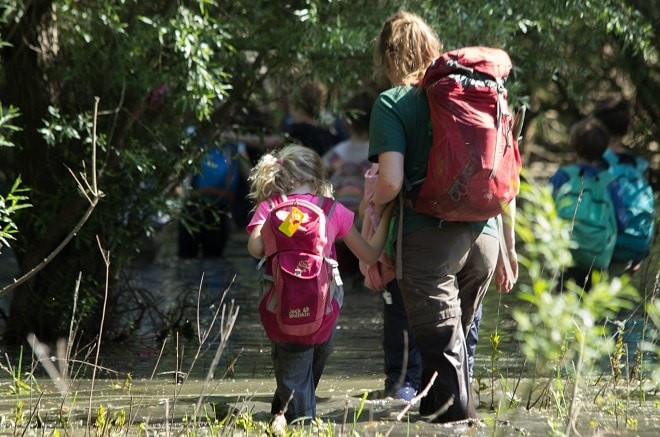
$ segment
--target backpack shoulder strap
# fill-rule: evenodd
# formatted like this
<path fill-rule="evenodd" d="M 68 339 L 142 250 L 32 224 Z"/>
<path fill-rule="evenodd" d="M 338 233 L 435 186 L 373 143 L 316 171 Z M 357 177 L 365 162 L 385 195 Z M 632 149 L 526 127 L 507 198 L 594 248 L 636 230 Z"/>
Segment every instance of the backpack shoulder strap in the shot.
<path fill-rule="evenodd" d="M 579 166 L 575 165 L 566 165 L 562 167 L 561 166 L 561 170 L 565 172 L 568 176 L 569 178 L 573 178 L 584 175 L 583 174 L 582 170 Z"/>
<path fill-rule="evenodd" d="M 317 196 L 317 204 L 323 211 L 328 221 L 331 218 L 336 206 L 336 200 L 327 197 L 321 196 Z"/>
<path fill-rule="evenodd" d="M 605 187 L 609 186 L 612 182 L 620 178 L 620 176 L 611 173 L 606 170 L 602 170 L 596 177 Z"/>
<path fill-rule="evenodd" d="M 615 180 L 619 178 L 619 176 L 609 173 L 606 169 L 602 169 L 601 171 L 592 177 L 588 177 L 584 179 L 596 181 L 594 182 L 607 186 Z M 581 177 L 585 176 L 584 170 L 580 166 L 576 165 L 568 165 L 561 168 L 565 171 L 570 178 L 574 178 Z"/>
<path fill-rule="evenodd" d="M 267 200 L 272 210 L 275 206 L 283 202 L 288 200 L 287 195 L 283 193 L 281 194 L 274 194 L 270 196 Z"/>

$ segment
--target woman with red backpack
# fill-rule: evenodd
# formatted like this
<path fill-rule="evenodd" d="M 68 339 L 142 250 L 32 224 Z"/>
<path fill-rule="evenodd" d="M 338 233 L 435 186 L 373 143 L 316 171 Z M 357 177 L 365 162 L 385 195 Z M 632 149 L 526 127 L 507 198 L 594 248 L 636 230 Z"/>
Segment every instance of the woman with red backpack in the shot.
<path fill-rule="evenodd" d="M 505 274 L 496 219 L 476 221 L 448 221 L 416 212 L 407 199 L 403 199 L 402 210 L 394 216 L 403 218 L 400 225 L 396 219 L 395 228 L 402 227 L 397 239 L 396 267 L 403 271 L 397 281 L 422 362 L 421 388 L 430 387 L 420 404 L 420 414 L 435 422 L 451 422 L 476 417 L 469 380 L 467 350 L 465 336 L 495 272 L 498 286 L 509 291 L 518 276 L 512 219 L 504 228 L 504 238 L 512 274 Z M 399 12 L 386 20 L 376 41 L 374 55 L 375 70 L 374 77 L 378 83 L 390 88 L 380 94 L 373 108 L 370 126 L 370 159 L 380 165 L 374 196 L 370 201 L 378 214 L 386 204 L 399 197 L 405 181 L 415 181 L 425 178 L 433 138 L 430 126 L 430 110 L 426 95 L 420 86 L 426 70 L 441 53 L 442 47 L 437 35 L 421 17 L 407 12 Z M 510 217 L 515 211 L 515 203 L 511 202 Z"/>

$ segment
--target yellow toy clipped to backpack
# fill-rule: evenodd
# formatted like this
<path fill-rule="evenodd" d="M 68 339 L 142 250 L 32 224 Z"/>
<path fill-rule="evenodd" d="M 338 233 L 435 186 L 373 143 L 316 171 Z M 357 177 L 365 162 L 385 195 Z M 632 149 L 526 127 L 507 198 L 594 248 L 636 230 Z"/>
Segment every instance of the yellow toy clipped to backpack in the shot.
<path fill-rule="evenodd" d="M 305 218 L 305 214 L 299 209 L 294 205 L 291 210 L 285 219 L 280 225 L 277 229 L 289 237 L 292 237 L 303 222 Z"/>

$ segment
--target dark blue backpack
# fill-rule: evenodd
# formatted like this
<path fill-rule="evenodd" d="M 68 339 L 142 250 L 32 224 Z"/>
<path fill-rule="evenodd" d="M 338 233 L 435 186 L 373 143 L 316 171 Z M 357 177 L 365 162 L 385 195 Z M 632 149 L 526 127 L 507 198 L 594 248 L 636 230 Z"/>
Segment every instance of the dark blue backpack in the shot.
<path fill-rule="evenodd" d="M 199 172 L 193 175 L 191 183 L 191 188 L 206 198 L 220 206 L 227 206 L 233 203 L 239 183 L 240 175 L 239 163 L 236 157 L 238 146 L 232 143 L 224 143 L 219 146 L 213 145 L 206 151 L 201 160 Z"/>
<path fill-rule="evenodd" d="M 623 232 L 619 232 L 613 257 L 614 260 L 639 262 L 649 255 L 653 241 L 656 214 L 655 209 L 655 200 L 653 190 L 645 176 L 648 169 L 648 162 L 641 158 L 628 155 L 621 156 L 608 149 L 603 156 L 609 165 L 608 172 L 618 178 L 622 191 L 628 219 L 628 224 Z"/>

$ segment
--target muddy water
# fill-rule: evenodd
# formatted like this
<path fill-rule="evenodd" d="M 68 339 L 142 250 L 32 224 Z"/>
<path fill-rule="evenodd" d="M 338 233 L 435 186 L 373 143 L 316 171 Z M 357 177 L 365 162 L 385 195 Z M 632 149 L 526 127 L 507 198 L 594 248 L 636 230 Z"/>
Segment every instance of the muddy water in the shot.
<path fill-rule="evenodd" d="M 87 416 L 89 398 L 93 401 L 92 420 L 100 403 L 113 411 L 127 411 L 131 425 L 141 424 L 158 435 L 166 435 L 165 419 L 174 419 L 180 430 L 183 417 L 189 416 L 203 394 L 204 404 L 223 411 L 230 407 L 251 412 L 256 420 L 269 420 L 270 399 L 274 386 L 269 355 L 269 344 L 259 323 L 257 309 L 259 290 L 255 262 L 245 251 L 246 236 L 239 232 L 233 235 L 223 260 L 180 260 L 176 258 L 172 232 L 166 231 L 159 237 L 155 261 L 138 265 L 130 274 L 130 283 L 136 289 L 143 290 L 143 297 L 161 311 L 183 316 L 182 330 L 163 341 L 149 323 L 145 323 L 128 343 L 103 345 L 99 363 L 108 371 L 99 370 L 92 395 L 89 366 L 74 363 L 72 369 L 78 377 L 70 385 L 78 400 L 68 395 L 66 402 L 45 375 L 38 378 L 39 390 L 19 396 L 0 395 L 0 432 L 8 429 L 9 418 L 19 399 L 39 414 L 45 423 L 54 423 L 64 410 L 73 425 L 80 429 Z M 475 367 L 475 397 L 479 402 L 480 422 L 447 426 L 430 424 L 421 420 L 414 406 L 405 414 L 406 405 L 401 401 L 367 400 L 358 419 L 363 393 L 382 389 L 382 304 L 380 296 L 362 288 L 359 281 L 347 279 L 345 303 L 339 325 L 334 351 L 318 389 L 318 413 L 326 421 L 335 424 L 334 435 L 346 434 L 353 428 L 362 435 L 548 435 L 552 422 L 562 431 L 566 421 L 557 417 L 559 410 L 546 400 L 545 407 L 525 408 L 526 403 L 539 400 L 545 382 L 531 380 L 514 337 L 510 312 L 517 304 L 514 295 L 499 295 L 493 291 L 487 295 Z M 642 404 L 621 394 L 618 409 L 593 405 L 594 393 L 584 393 L 585 405 L 578 421 L 581 434 L 657 435 L 660 428 L 660 415 L 651 398 Z M 218 324 L 211 324 L 222 300 L 238 309 L 238 317 L 225 345 L 218 338 Z M 489 336 L 496 331 L 502 336 L 498 372 L 509 379 L 491 378 Z M 8 393 L 12 381 L 3 373 L 0 377 L 0 393 Z M 8 272 L 12 260 L 0 256 L 0 272 Z M 209 339 L 199 342 L 196 331 L 210 331 Z M 224 347 L 218 363 L 214 365 L 214 355 L 222 343 Z M 624 418 L 627 414 L 635 419 L 627 428 Z M 500 414 L 494 414 L 492 406 L 503 406 Z M 93 362 L 93 354 L 80 361 Z M 507 394 L 514 394 L 514 401 L 510 403 Z M 130 372 L 132 379 L 128 385 L 126 375 Z"/>
<path fill-rule="evenodd" d="M 220 341 L 217 337 L 220 317 L 211 325 L 215 313 L 223 302 L 226 307 L 225 320 L 232 307 L 239 312 L 215 373 L 238 378 L 271 377 L 270 346 L 259 322 L 257 306 L 261 292 L 255 261 L 245 250 L 247 237 L 238 231 L 230 241 L 223 259 L 178 260 L 167 238 L 161 242 L 161 252 L 154 263 L 143 265 L 131 273 L 130 281 L 134 288 L 151 290 L 155 305 L 161 306 L 161 313 L 171 311 L 173 307 L 187 306 L 178 334 L 170 334 L 164 345 L 155 332 L 150 332 L 148 324 L 140 329 L 138 341 L 130 341 L 115 350 L 113 345 L 107 346 L 104 358 L 108 367 L 131 371 L 134 376 L 145 377 L 175 370 L 178 349 L 179 370 L 190 371 L 192 377 L 206 377 Z M 342 378 L 348 375 L 379 377 L 382 370 L 381 333 L 382 321 L 380 296 L 363 288 L 358 280 L 347 278 L 345 305 L 337 330 L 334 355 L 328 364 L 326 375 L 330 378 Z M 200 346 L 196 331 L 211 330 L 210 338 Z M 199 347 L 201 355 L 195 359 Z"/>
<path fill-rule="evenodd" d="M 144 265 L 132 272 L 131 282 L 134 287 L 156 290 L 156 300 L 164 307 L 181 304 L 181 295 L 187 293 L 186 305 L 190 308 L 186 315 L 193 332 L 197 331 L 198 321 L 202 331 L 208 329 L 221 300 L 230 310 L 232 302 L 238 310 L 237 318 L 215 374 L 227 374 L 236 378 L 271 377 L 270 347 L 259 321 L 257 308 L 261 291 L 255 260 L 245 251 L 247 236 L 237 231 L 231 238 L 223 259 L 180 260 L 176 258 L 172 244 L 167 235 L 160 242 L 160 251 L 154 263 Z M 328 379 L 340 379 L 352 376 L 379 378 L 382 372 L 381 326 L 382 322 L 380 295 L 363 288 L 359 279 L 346 278 L 345 303 L 337 329 L 335 351 L 326 369 Z M 161 357 L 162 342 L 146 329 L 141 334 L 138 353 L 140 366 L 133 370 L 134 375 L 149 376 L 158 362 L 157 374 L 169 370 L 176 347 L 176 335 L 170 335 Z M 208 349 L 194 364 L 191 376 L 206 376 L 214 354 L 220 342 L 211 337 L 201 348 Z M 198 338 L 184 339 L 184 333 L 179 333 L 179 349 L 184 349 L 185 353 L 179 353 L 180 369 L 187 371 L 199 345 Z M 217 332 L 218 322 L 213 326 L 213 333 Z M 199 300 L 199 318 L 196 307 Z"/>
<path fill-rule="evenodd" d="M 182 305 L 182 295 L 186 294 L 186 317 L 192 331 L 207 330 L 221 299 L 229 307 L 233 303 L 238 310 L 238 317 L 215 374 L 246 378 L 271 376 L 269 343 L 259 322 L 257 307 L 261 290 L 255 260 L 245 251 L 247 236 L 237 231 L 232 236 L 223 259 L 180 260 L 176 257 L 171 234 L 164 233 L 159 241 L 159 250 L 155 262 L 142 265 L 131 273 L 131 283 L 134 288 L 152 290 L 154 301 L 163 308 Z M 341 379 L 350 376 L 380 379 L 383 371 L 382 340 L 382 297 L 363 287 L 361 277 L 345 278 L 345 301 L 337 328 L 335 351 L 327 366 L 325 374 L 328 379 Z M 501 295 L 493 291 L 486 299 L 482 329 L 482 340 L 479 344 L 475 368 L 478 374 L 485 372 L 490 365 L 489 337 L 497 328 L 502 338 L 501 348 L 504 356 L 498 364 L 505 372 L 518 374 L 522 360 L 513 336 L 510 308 L 516 302 L 513 295 Z M 156 374 L 174 370 L 175 364 L 177 335 L 170 335 L 162 352 L 163 344 L 147 326 L 142 330 L 137 352 L 139 359 L 132 371 L 135 376 L 151 376 L 157 364 Z M 191 340 L 185 338 L 185 325 L 178 336 L 179 348 L 179 370 L 188 371 L 200 343 L 196 337 Z M 192 376 L 206 376 L 219 342 L 211 338 L 201 348 L 210 350 L 197 359 L 192 370 Z M 120 358 L 120 364 L 132 359 L 124 356 L 123 346 L 119 351 L 103 354 L 111 368 L 113 358 Z M 212 329 L 217 331 L 218 322 Z"/>

